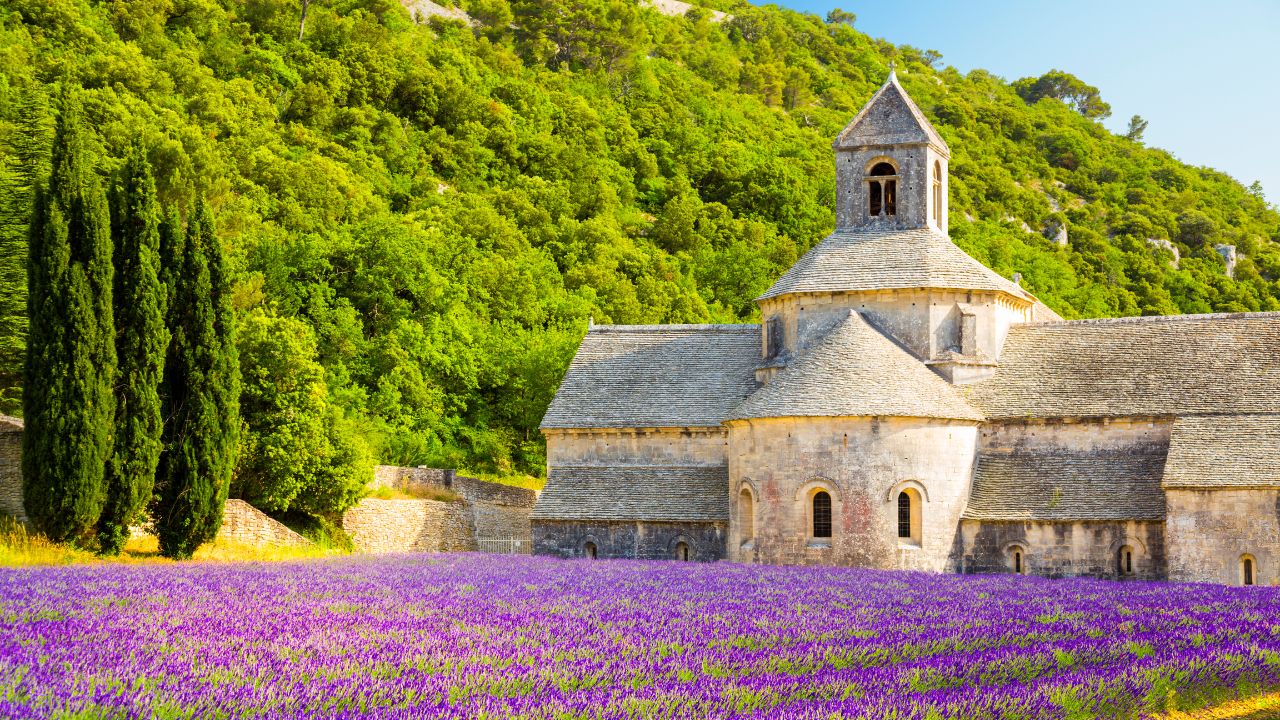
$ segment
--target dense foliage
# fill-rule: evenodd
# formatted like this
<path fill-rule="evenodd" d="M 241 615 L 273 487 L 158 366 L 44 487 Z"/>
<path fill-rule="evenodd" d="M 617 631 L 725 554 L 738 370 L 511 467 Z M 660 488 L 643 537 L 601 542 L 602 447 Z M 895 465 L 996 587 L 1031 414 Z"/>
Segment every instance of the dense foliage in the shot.
<path fill-rule="evenodd" d="M 114 451 L 106 470 L 106 504 L 98 524 L 98 541 L 106 554 L 119 554 L 128 538 L 130 525 L 138 523 L 151 496 L 162 445 L 162 416 L 160 392 L 164 363 L 170 340 L 165 313 L 166 289 L 160 284 L 159 229 L 161 213 L 155 193 L 155 184 L 142 149 L 135 146 L 117 179 L 111 197 L 111 214 L 114 264 L 114 312 L 117 373 L 113 383 L 116 404 L 114 419 Z"/>
<path fill-rule="evenodd" d="M 24 395 L 25 426 L 22 460 L 24 505 L 34 526 L 53 541 L 76 540 L 96 525 L 106 500 L 105 471 L 111 457 L 115 403 L 113 385 L 116 363 L 112 294 L 113 282 L 112 241 L 106 194 L 92 164 L 94 156 L 83 128 L 78 93 L 63 91 L 49 179 L 36 185 L 29 239 L 28 287 L 30 335 L 24 375 L 31 381 Z"/>
<path fill-rule="evenodd" d="M 80 567 L 1 571 L 0 714 L 7 718 L 167 718 L 404 720 L 481 718 L 564 719 L 782 718 L 800 720 L 1073 720 L 1149 718 L 1219 700 L 1280 689 L 1280 588 L 957 575 L 855 569 L 616 560 L 605 562 L 472 553 L 351 558 L 303 563 Z"/>
<path fill-rule="evenodd" d="M 0 181 L 20 190 L 45 126 L 37 98 L 62 77 L 87 88 L 87 113 L 107 153 L 100 171 L 113 171 L 136 138 L 147 147 L 162 202 L 185 204 L 203 194 L 216 211 L 239 315 L 297 320 L 308 328 L 280 327 L 321 368 L 333 410 L 361 429 L 380 460 L 389 463 L 467 465 L 478 471 L 538 471 L 544 454 L 536 426 L 589 318 L 618 323 L 737 321 L 753 317 L 752 299 L 833 226 L 834 175 L 829 142 L 898 62 L 900 78 L 952 147 L 952 234 L 958 244 L 1007 277 L 1020 271 L 1024 284 L 1066 317 L 1280 309 L 1280 218 L 1260 196 L 1219 172 L 1185 166 L 1167 153 L 1109 133 L 1094 118 L 1107 110 L 1093 88 L 1061 71 L 1013 85 L 980 70 L 964 74 L 942 66 L 937 53 L 896 46 L 860 34 L 848 12 L 823 20 L 773 7 L 723 3 L 733 17 L 717 24 L 706 10 L 672 18 L 625 0 L 463 0 L 478 25 L 438 21 L 417 25 L 394 0 L 311 0 L 303 27 L 298 0 L 10 0 L 0 12 Z M 0 284 L 15 251 L 6 216 L 0 219 Z M 1242 255 L 1232 278 L 1227 276 L 1217 244 L 1234 244 Z M 0 363 L 21 331 L 0 316 Z M 1048 240 L 1060 227 L 1069 231 L 1066 247 Z M 15 371 L 0 367 L 11 400 Z M 246 368 L 275 361 L 245 357 Z"/>
<path fill-rule="evenodd" d="M 230 305 L 230 287 L 222 267 L 223 255 L 206 202 L 197 200 L 185 233 L 170 230 L 164 234 L 182 238 L 181 252 L 166 261 L 178 264 L 163 275 L 174 280 L 169 326 L 172 337 L 165 365 L 161 399 L 167 411 L 163 431 L 164 446 L 156 479 L 157 495 L 152 517 L 161 552 L 168 557 L 189 558 L 201 544 L 213 540 L 218 531 L 238 452 L 240 376 Z"/>

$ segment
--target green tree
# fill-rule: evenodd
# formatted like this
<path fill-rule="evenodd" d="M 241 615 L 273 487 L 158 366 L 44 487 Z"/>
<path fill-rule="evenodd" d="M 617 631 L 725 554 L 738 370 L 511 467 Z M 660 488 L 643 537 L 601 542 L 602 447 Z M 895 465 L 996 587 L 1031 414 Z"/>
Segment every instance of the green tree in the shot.
<path fill-rule="evenodd" d="M 825 18 L 825 22 L 831 25 L 842 24 L 852 27 L 856 21 L 856 14 L 851 12 L 846 11 L 840 8 L 834 8 L 828 12 Z"/>
<path fill-rule="evenodd" d="M 170 336 L 165 324 L 166 291 L 159 278 L 160 214 L 151 169 L 142 146 L 136 143 L 117 181 L 111 197 L 113 238 L 115 251 L 115 305 L 117 372 L 114 456 L 107 473 L 107 502 L 98 526 L 98 538 L 104 554 L 118 554 L 128 537 L 129 527 L 150 499 L 161 448 L 162 417 L 159 390 Z"/>
<path fill-rule="evenodd" d="M 27 331 L 27 237 L 30 226 L 34 192 L 37 182 L 48 178 L 52 119 L 47 99 L 39 87 L 17 90 L 12 103 L 13 127 L 5 143 L 4 163 L 0 170 L 0 412 L 18 413 L 22 405 L 21 390 Z"/>
<path fill-rule="evenodd" d="M 1129 121 L 1125 137 L 1136 142 L 1141 142 L 1148 126 L 1149 122 L 1138 115 L 1133 115 Z"/>
<path fill-rule="evenodd" d="M 171 319 L 172 347 L 165 371 L 165 403 L 171 412 L 165 427 L 165 447 L 161 462 L 162 474 L 158 479 L 158 504 L 153 515 L 162 554 L 175 558 L 189 558 L 200 545 L 213 539 L 218 531 L 236 457 L 239 422 L 238 406 L 239 374 L 230 306 L 230 292 L 223 269 L 222 249 L 214 233 L 212 215 L 202 199 L 192 214 L 182 246 L 181 272 L 165 272 L 174 283 Z M 161 242 L 173 230 L 165 229 Z"/>
<path fill-rule="evenodd" d="M 232 494 L 269 513 L 298 510 L 315 515 L 340 513 L 358 501 L 372 475 L 372 459 L 330 399 L 323 366 L 316 360 L 316 341 L 310 328 L 299 320 L 277 316 L 258 309 L 248 315 L 240 327 L 238 341 L 243 377 L 241 408 L 245 431 L 241 443 L 240 461 L 232 487 Z"/>
<path fill-rule="evenodd" d="M 1110 105 L 1102 101 L 1098 88 L 1088 85 L 1074 75 L 1054 69 L 1037 78 L 1024 78 L 1015 82 L 1013 86 L 1016 92 L 1028 103 L 1033 104 L 1043 98 L 1051 98 L 1064 102 L 1085 117 L 1092 119 L 1104 119 L 1111 114 Z"/>
<path fill-rule="evenodd" d="M 28 284 L 29 331 L 25 369 L 23 474 L 24 504 L 36 528 L 57 542 L 79 538 L 97 523 L 106 499 L 105 470 L 111 454 L 114 401 L 112 386 L 116 364 L 112 298 L 112 254 L 109 212 L 85 134 L 78 92 L 65 87 L 60 97 L 49 183 L 37 189 L 29 239 Z"/>

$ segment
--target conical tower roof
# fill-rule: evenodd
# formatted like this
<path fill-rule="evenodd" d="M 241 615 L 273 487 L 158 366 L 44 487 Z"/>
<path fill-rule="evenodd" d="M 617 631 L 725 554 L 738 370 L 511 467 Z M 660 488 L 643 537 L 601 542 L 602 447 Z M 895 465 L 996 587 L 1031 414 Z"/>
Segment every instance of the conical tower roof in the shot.
<path fill-rule="evenodd" d="M 934 146 L 944 156 L 949 157 L 949 148 L 919 108 L 900 85 L 895 72 L 891 70 L 888 79 L 852 121 L 837 137 L 833 144 L 836 149 L 866 146 L 922 143 Z"/>
<path fill-rule="evenodd" d="M 858 311 L 851 311 L 848 316 L 765 385 L 742 402 L 729 416 L 729 420 L 781 417 L 855 417 L 870 416 L 935 418 L 981 421 L 984 416 L 963 398 L 956 389 L 875 328 Z"/>

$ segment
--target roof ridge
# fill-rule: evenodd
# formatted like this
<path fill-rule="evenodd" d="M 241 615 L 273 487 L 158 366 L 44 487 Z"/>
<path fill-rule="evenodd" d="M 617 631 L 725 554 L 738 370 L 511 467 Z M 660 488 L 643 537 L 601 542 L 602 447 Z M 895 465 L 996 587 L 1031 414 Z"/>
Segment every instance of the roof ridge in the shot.
<path fill-rule="evenodd" d="M 1143 324 L 1165 322 L 1186 322 L 1202 320 L 1234 319 L 1249 319 L 1280 318 L 1280 311 L 1261 311 L 1257 312 L 1213 313 L 1149 316 L 1134 316 L 1115 318 L 1090 318 L 1070 320 L 1046 321 L 1019 324 L 1014 327 L 1052 327 L 1065 326 Z"/>
<path fill-rule="evenodd" d="M 629 332 L 701 331 L 736 332 L 745 332 L 759 329 L 759 325 L 755 323 L 727 323 L 723 324 L 638 324 L 634 325 L 612 324 L 597 324 L 590 327 L 590 332 L 614 332 L 618 333 Z"/>

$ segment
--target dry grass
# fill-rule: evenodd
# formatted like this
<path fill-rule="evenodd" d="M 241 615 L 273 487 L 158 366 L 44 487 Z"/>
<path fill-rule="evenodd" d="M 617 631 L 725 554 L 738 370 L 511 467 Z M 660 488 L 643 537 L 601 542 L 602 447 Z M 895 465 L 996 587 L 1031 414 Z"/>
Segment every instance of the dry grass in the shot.
<path fill-rule="evenodd" d="M 411 492 L 402 489 L 385 486 L 380 486 L 369 496 L 378 499 L 392 500 L 413 499 L 423 499 L 444 502 L 454 502 L 462 499 L 459 495 L 446 488 L 416 488 Z"/>
<path fill-rule="evenodd" d="M 525 474 L 503 474 L 481 473 L 466 471 L 459 469 L 458 474 L 477 478 L 481 480 L 533 490 L 539 492 L 544 488 L 547 479 Z"/>
<path fill-rule="evenodd" d="M 166 563 L 171 561 L 159 555 L 157 538 L 151 536 L 130 539 L 120 557 L 104 558 L 88 550 L 51 542 L 40 534 L 29 532 L 24 525 L 6 517 L 0 517 L 0 567 L 14 567 L 38 565 L 60 565 L 111 562 L 120 563 Z M 219 540 L 201 546 L 192 559 L 197 562 L 276 561 L 298 560 L 331 556 L 341 552 L 333 549 L 280 547 L 256 547 L 232 541 Z"/>
<path fill-rule="evenodd" d="M 1200 710 L 1183 712 L 1175 711 L 1162 716 L 1162 720 L 1274 720 L 1280 717 L 1280 693 L 1271 693 L 1255 697 L 1231 701 Z"/>

